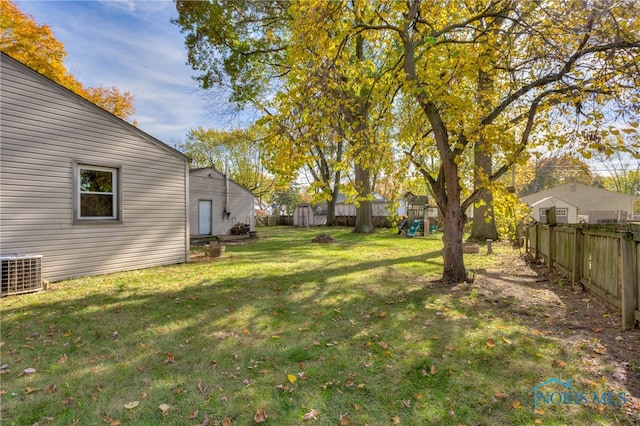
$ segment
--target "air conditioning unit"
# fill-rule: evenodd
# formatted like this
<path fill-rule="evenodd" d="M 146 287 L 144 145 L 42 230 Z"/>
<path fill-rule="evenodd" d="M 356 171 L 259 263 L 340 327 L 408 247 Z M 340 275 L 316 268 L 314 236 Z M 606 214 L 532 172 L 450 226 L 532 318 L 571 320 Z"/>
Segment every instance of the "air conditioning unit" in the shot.
<path fill-rule="evenodd" d="M 25 255 L 0 256 L 1 264 L 1 278 L 0 297 L 15 294 L 39 291 L 43 289 L 42 270 L 42 263 L 43 255 L 39 254 L 23 254 Z"/>

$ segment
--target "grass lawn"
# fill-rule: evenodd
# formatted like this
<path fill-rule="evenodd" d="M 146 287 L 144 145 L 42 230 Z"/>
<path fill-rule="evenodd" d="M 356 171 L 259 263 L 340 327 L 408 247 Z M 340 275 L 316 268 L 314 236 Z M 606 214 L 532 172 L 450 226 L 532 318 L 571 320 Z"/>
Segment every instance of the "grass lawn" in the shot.
<path fill-rule="evenodd" d="M 279 425 L 390 425 L 631 424 L 621 407 L 594 405 L 550 405 L 534 408 L 532 387 L 552 377 L 588 384 L 590 391 L 605 392 L 608 385 L 585 369 L 581 354 L 568 351 L 561 342 L 536 330 L 536 324 L 524 323 L 497 307 L 479 307 L 474 291 L 453 290 L 435 282 L 442 268 L 440 236 L 409 239 L 381 231 L 374 235 L 353 235 L 347 228 L 297 229 L 279 227 L 258 229 L 259 239 L 227 247 L 225 258 L 53 283 L 49 291 L 1 299 L 1 417 L 6 425 L 249 425 L 260 423 Z M 492 268 L 492 262 L 519 254 L 499 245 L 496 257 L 479 254 L 465 255 L 468 268 Z M 310 243 L 322 231 L 337 237 L 336 244 Z"/>

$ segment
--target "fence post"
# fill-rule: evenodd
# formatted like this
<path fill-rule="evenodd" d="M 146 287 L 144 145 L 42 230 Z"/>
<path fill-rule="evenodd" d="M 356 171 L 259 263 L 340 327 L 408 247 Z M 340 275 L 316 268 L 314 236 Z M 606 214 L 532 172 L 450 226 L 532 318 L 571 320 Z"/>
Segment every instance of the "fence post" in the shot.
<path fill-rule="evenodd" d="M 540 225 L 541 224 L 537 223 L 533 226 L 535 226 L 536 235 L 535 236 L 535 244 L 534 257 L 535 261 L 539 261 L 539 243 Z"/>
<path fill-rule="evenodd" d="M 582 245 L 583 235 L 581 226 L 575 226 L 574 245 L 573 271 L 572 279 L 574 283 L 579 283 L 581 278 L 582 270 Z"/>
<path fill-rule="evenodd" d="M 548 236 L 549 246 L 548 250 L 549 256 L 549 260 L 548 258 L 549 264 L 549 269 L 552 270 L 554 269 L 555 247 L 555 233 L 554 231 L 555 225 L 550 224 L 548 225 L 549 231 L 549 238 Z"/>
<path fill-rule="evenodd" d="M 633 269 L 635 256 L 634 249 L 635 243 L 633 237 L 633 233 L 629 232 L 624 232 L 620 239 L 622 263 L 621 279 L 621 305 L 622 329 L 632 329 L 635 325 L 635 312 L 637 299 L 635 278 Z"/>

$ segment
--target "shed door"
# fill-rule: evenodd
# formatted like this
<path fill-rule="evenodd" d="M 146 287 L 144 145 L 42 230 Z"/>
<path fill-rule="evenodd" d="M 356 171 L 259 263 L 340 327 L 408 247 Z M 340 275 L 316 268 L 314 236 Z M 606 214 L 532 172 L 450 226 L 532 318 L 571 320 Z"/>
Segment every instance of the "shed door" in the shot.
<path fill-rule="evenodd" d="M 201 235 L 211 235 L 211 226 L 212 218 L 211 214 L 212 210 L 212 204 L 211 200 L 199 200 L 199 206 L 198 210 L 199 218 L 199 224 L 198 233 Z"/>

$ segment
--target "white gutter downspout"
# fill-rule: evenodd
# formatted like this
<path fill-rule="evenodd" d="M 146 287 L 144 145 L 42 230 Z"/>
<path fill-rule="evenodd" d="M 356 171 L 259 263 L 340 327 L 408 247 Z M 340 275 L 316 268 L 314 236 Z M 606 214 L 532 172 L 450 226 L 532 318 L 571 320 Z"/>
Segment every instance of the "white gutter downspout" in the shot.
<path fill-rule="evenodd" d="M 230 216 L 229 201 L 229 161 L 227 157 L 225 160 L 225 207 L 224 212 L 226 216 L 227 220 Z"/>

